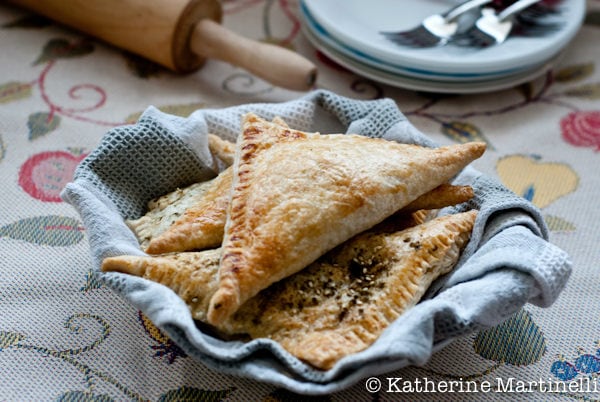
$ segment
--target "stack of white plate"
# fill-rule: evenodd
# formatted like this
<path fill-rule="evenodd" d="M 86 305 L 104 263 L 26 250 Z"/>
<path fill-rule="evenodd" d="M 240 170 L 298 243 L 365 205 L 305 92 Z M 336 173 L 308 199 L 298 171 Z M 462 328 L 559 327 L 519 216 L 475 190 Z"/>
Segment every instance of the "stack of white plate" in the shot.
<path fill-rule="evenodd" d="M 586 8 L 585 0 L 563 0 L 558 7 L 559 13 L 552 16 L 553 22 L 559 24 L 557 29 L 538 37 L 511 37 L 502 44 L 485 48 L 475 48 L 453 45 L 419 49 L 402 46 L 391 42 L 383 36 L 380 32 L 401 31 L 415 27 L 427 16 L 441 13 L 457 3 L 452 0 L 427 0 L 411 1 L 389 0 L 300 0 L 300 14 L 305 35 L 317 49 L 333 60 L 355 73 L 385 84 L 416 90 L 446 93 L 474 93 L 491 91 L 510 87 L 532 80 L 552 67 L 563 50 L 575 36 L 582 24 Z"/>

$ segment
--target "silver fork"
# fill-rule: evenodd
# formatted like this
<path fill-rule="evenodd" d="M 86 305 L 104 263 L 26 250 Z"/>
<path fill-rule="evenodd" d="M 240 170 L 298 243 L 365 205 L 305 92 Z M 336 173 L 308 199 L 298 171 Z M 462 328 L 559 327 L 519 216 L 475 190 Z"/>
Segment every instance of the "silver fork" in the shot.
<path fill-rule="evenodd" d="M 542 0 L 519 0 L 497 14 L 492 8 L 484 8 L 481 16 L 472 27 L 462 34 L 456 40 L 457 44 L 475 47 L 486 47 L 502 43 L 506 40 L 515 26 L 515 22 L 514 18 L 521 12 Z M 537 24 L 530 20 L 529 25 L 530 34 L 540 35 L 557 28 L 555 24 Z"/>
<path fill-rule="evenodd" d="M 381 32 L 386 38 L 395 43 L 400 45 L 421 48 L 443 45 L 457 32 L 458 26 L 457 20 L 460 16 L 473 9 L 488 3 L 494 0 L 468 0 L 456 6 L 441 14 L 434 14 L 424 19 L 420 25 L 408 31 L 390 32 Z"/>

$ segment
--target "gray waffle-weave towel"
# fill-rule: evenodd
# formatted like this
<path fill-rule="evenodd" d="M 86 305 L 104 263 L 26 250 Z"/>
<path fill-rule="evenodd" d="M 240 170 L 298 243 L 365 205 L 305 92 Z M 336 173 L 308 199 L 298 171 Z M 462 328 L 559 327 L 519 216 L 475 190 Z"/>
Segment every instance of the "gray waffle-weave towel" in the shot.
<path fill-rule="evenodd" d="M 215 175 L 214 162 L 208 150 L 207 133 L 213 133 L 234 141 L 240 131 L 240 116 L 249 111 L 268 119 L 279 115 L 293 128 L 305 131 L 353 133 L 434 147 L 436 143 L 418 131 L 389 99 L 366 101 L 350 99 L 320 89 L 293 101 L 275 104 L 252 104 L 222 109 L 202 109 L 185 118 L 165 114 L 150 106 L 136 124 L 111 129 L 96 148 L 78 167 L 74 179 L 63 191 L 62 197 L 77 209 L 86 228 L 94 267 L 100 280 L 142 311 L 187 353 L 215 369 L 273 383 L 299 393 L 314 394 L 333 392 L 349 386 L 363 378 L 414 364 L 424 364 L 433 352 L 458 336 L 497 324 L 528 303 L 544 307 L 552 304 L 565 285 L 572 269 L 568 255 L 547 241 L 547 229 L 538 209 L 497 182 L 472 168 L 465 169 L 456 179 L 456 183 L 472 185 L 476 197 L 465 205 L 444 209 L 445 214 L 473 208 L 480 209 L 471 240 L 453 273 L 435 284 L 433 296 L 422 302 L 395 321 L 371 347 L 360 353 L 345 358 L 329 371 L 316 370 L 296 359 L 271 340 L 259 339 L 247 343 L 223 341 L 201 331 L 194 322 L 185 303 L 166 287 L 140 278 L 117 273 L 101 273 L 99 266 L 105 257 L 124 254 L 143 255 L 133 234 L 124 223 L 124 219 L 139 217 L 150 199 L 191 183 L 209 179 Z"/>

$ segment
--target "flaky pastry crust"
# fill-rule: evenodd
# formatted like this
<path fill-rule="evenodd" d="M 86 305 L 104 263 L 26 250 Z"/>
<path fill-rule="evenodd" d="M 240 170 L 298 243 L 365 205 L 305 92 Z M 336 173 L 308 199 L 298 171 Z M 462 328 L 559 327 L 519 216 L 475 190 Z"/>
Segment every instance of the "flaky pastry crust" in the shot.
<path fill-rule="evenodd" d="M 171 252 L 220 247 L 222 241 L 227 216 L 227 209 L 229 202 L 230 189 L 232 184 L 233 169 L 229 167 L 213 179 L 203 195 L 193 204 L 188 206 L 181 214 L 163 233 L 149 240 L 146 252 L 153 254 L 159 254 Z"/>
<path fill-rule="evenodd" d="M 249 113 L 244 119 L 242 135 L 238 141 L 234 166 L 234 181 L 223 243 L 223 253 L 219 271 L 219 288 L 211 300 L 208 317 L 210 323 L 218 327 L 246 301 L 271 284 L 297 272 L 337 245 L 380 222 L 427 192 L 446 182 L 485 151 L 485 143 L 468 143 L 434 149 L 354 135 L 311 135 L 293 130 L 288 130 L 263 120 Z"/>

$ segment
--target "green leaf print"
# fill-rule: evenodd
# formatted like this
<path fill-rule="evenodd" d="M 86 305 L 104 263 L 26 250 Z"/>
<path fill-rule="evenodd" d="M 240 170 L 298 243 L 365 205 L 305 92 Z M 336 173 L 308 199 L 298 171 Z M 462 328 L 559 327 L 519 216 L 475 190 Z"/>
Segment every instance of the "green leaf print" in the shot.
<path fill-rule="evenodd" d="M 27 83 L 13 81 L 0 85 L 0 104 L 7 103 L 30 97 L 32 93 L 31 88 L 31 84 Z"/>
<path fill-rule="evenodd" d="M 34 140 L 47 134 L 55 130 L 59 125 L 61 120 L 59 116 L 45 112 L 38 112 L 30 115 L 28 119 L 27 125 L 29 130 L 29 140 Z"/>
<path fill-rule="evenodd" d="M 1 351 L 6 348 L 8 348 L 14 345 L 15 345 L 25 338 L 25 336 L 17 333 L 10 332 L 4 331 L 0 331 L 0 351 Z"/>
<path fill-rule="evenodd" d="M 564 232 L 572 232 L 576 230 L 576 228 L 574 224 L 560 217 L 552 215 L 545 215 L 544 218 L 545 221 L 551 231 Z"/>
<path fill-rule="evenodd" d="M 57 397 L 56 402 L 65 402 L 69 401 L 86 402 L 112 402 L 115 400 L 108 395 L 96 395 L 89 392 L 75 391 L 69 391 Z"/>
<path fill-rule="evenodd" d="M 442 124 L 442 133 L 459 143 L 465 143 L 475 141 L 482 141 L 487 143 L 490 148 L 492 148 L 490 143 L 484 136 L 480 129 L 472 123 L 466 122 L 456 121 L 451 122 Z"/>
<path fill-rule="evenodd" d="M 596 100 L 600 99 L 600 83 L 592 83 L 594 84 L 589 84 L 569 89 L 562 93 L 567 96 L 574 97 L 591 100 Z"/>
<path fill-rule="evenodd" d="M 333 399 L 328 395 L 317 395 L 313 396 L 307 395 L 301 395 L 285 389 L 279 388 L 269 394 L 268 397 L 263 400 L 263 402 L 325 402 L 329 402 Z"/>
<path fill-rule="evenodd" d="M 69 246 L 79 243 L 84 237 L 82 227 L 79 221 L 73 218 L 53 215 L 48 215 L 22 219 L 14 223 L 0 227 L 0 237 L 10 238 L 16 240 L 20 240 L 39 245 L 58 246 Z"/>
<path fill-rule="evenodd" d="M 166 68 L 158 64 L 147 59 L 129 52 L 123 52 L 126 62 L 127 66 L 133 74 L 142 79 L 147 79 L 158 76 L 166 72 L 167 70 Z"/>
<path fill-rule="evenodd" d="M 93 44 L 91 42 L 84 40 L 70 42 L 64 39 L 50 39 L 44 47 L 41 54 L 33 64 L 36 65 L 59 59 L 77 57 L 85 55 L 93 52 L 94 48 Z"/>
<path fill-rule="evenodd" d="M 594 63 L 587 63 L 581 64 L 568 66 L 563 68 L 559 70 L 555 73 L 554 77 L 557 82 L 569 82 L 581 80 L 588 77 L 593 74 L 595 69 Z"/>
<path fill-rule="evenodd" d="M 503 323 L 495 327 L 479 332 L 474 341 L 474 350 L 481 356 L 487 359 L 517 366 L 522 366 L 532 364 L 540 360 L 546 351 L 546 343 L 543 334 L 528 312 L 522 309 Z"/>

